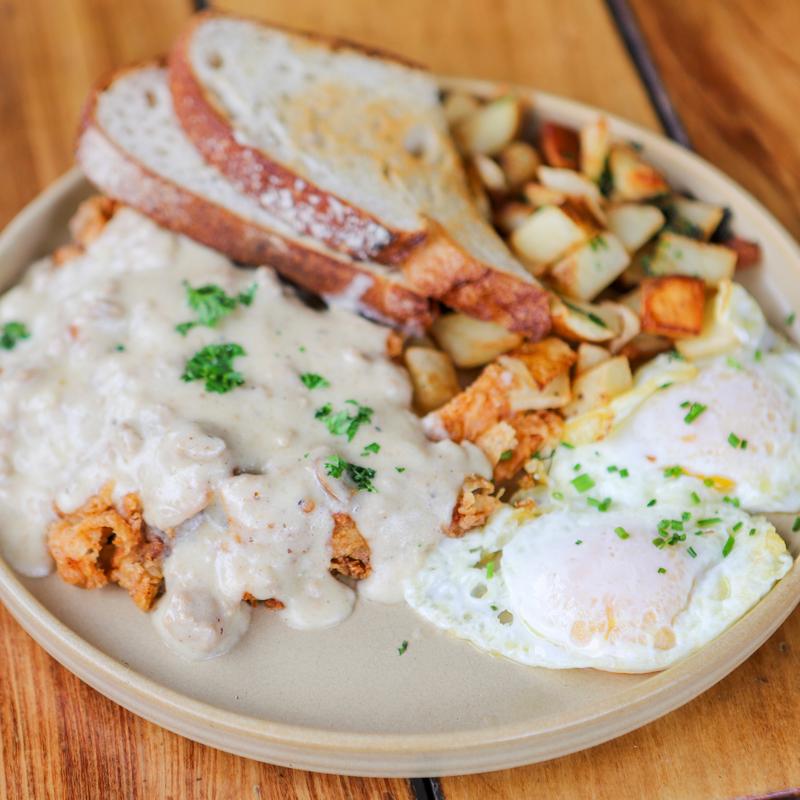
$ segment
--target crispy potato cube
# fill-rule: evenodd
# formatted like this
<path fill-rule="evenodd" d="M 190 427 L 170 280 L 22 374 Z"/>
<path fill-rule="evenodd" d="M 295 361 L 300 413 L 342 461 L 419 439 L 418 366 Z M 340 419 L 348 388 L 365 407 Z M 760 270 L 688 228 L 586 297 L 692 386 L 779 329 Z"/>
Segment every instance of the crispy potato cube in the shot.
<path fill-rule="evenodd" d="M 617 278 L 629 264 L 629 255 L 618 238 L 609 232 L 595 236 L 557 263 L 550 272 L 552 282 L 559 291 L 573 298 L 584 300 L 590 300 Z"/>
<path fill-rule="evenodd" d="M 480 109 L 480 101 L 473 95 L 459 91 L 454 91 L 447 94 L 443 101 L 443 108 L 446 120 L 450 126 L 453 126 Z"/>
<path fill-rule="evenodd" d="M 702 278 L 709 286 L 718 286 L 721 281 L 732 279 L 736 265 L 736 254 L 730 249 L 719 245 L 697 241 L 691 238 L 670 232 L 663 232 L 659 238 L 653 256 L 645 267 L 650 275 L 685 275 Z"/>
<path fill-rule="evenodd" d="M 609 359 L 611 355 L 605 347 L 587 342 L 582 342 L 579 346 L 577 352 L 577 360 L 575 366 L 575 374 L 576 376 Z"/>
<path fill-rule="evenodd" d="M 552 295 L 550 303 L 552 326 L 555 333 L 570 341 L 606 342 L 621 334 L 621 322 L 617 315 L 599 306 L 594 305 Z"/>
<path fill-rule="evenodd" d="M 489 481 L 477 475 L 472 475 L 465 479 L 454 507 L 450 526 L 445 532 L 448 537 L 462 537 L 467 531 L 484 524 L 493 511 L 500 505 L 499 499 L 493 495 L 495 486 Z"/>
<path fill-rule="evenodd" d="M 582 198 L 598 221 L 605 225 L 605 215 L 602 209 L 603 198 L 597 185 L 578 172 L 567 169 L 560 169 L 544 166 L 540 166 L 537 171 L 538 180 L 543 186 L 574 198 Z"/>
<path fill-rule="evenodd" d="M 610 313 L 616 314 L 621 326 L 620 333 L 614 338 L 607 343 L 607 345 L 612 354 L 616 354 L 629 342 L 641 332 L 641 325 L 640 314 L 621 302 L 604 301 L 598 305 L 602 309 Z"/>
<path fill-rule="evenodd" d="M 761 249 L 758 243 L 735 236 L 729 238 L 722 243 L 722 245 L 734 251 L 737 257 L 736 264 L 736 269 L 744 269 L 752 267 L 760 263 L 761 259 Z"/>
<path fill-rule="evenodd" d="M 627 200 L 640 201 L 666 194 L 669 190 L 669 186 L 661 173 L 644 161 L 637 150 L 627 145 L 621 144 L 613 144 L 609 156 L 609 167 L 611 174 L 613 189 L 612 195 L 615 200 Z"/>
<path fill-rule="evenodd" d="M 448 354 L 441 351 L 422 347 L 409 347 L 404 354 L 405 363 L 410 375 L 414 389 L 414 402 L 420 412 L 427 413 L 442 406 L 459 393 L 460 387 L 454 367 Z"/>
<path fill-rule="evenodd" d="M 535 208 L 527 203 L 514 200 L 505 201 L 495 212 L 494 217 L 494 224 L 504 233 L 508 235 L 525 223 L 534 212 Z"/>
<path fill-rule="evenodd" d="M 534 208 L 539 208 L 543 206 L 561 206 L 567 199 L 567 195 L 554 189 L 548 188 L 537 182 L 532 181 L 525 184 L 522 191 L 525 198 Z"/>
<path fill-rule="evenodd" d="M 585 413 L 601 406 L 607 405 L 613 398 L 631 388 L 633 381 L 628 359 L 624 356 L 616 356 L 602 362 L 576 377 L 573 383 L 573 400 L 564 410 L 565 416 L 570 417 Z"/>
<path fill-rule="evenodd" d="M 579 166 L 580 156 L 580 142 L 578 133 L 574 130 L 552 122 L 546 122 L 541 125 L 539 136 L 540 149 L 547 164 L 553 167 L 577 170 Z"/>
<path fill-rule="evenodd" d="M 710 301 L 706 303 L 703 318 L 702 328 L 698 336 L 680 339 L 675 342 L 675 348 L 683 355 L 690 359 L 695 359 L 722 354 L 740 345 L 738 326 L 735 321 L 736 314 L 741 312 L 741 303 L 756 304 L 741 286 L 731 281 L 723 281 Z"/>
<path fill-rule="evenodd" d="M 538 451 L 553 447 L 560 439 L 563 428 L 563 421 L 558 414 L 548 411 L 526 412 L 514 414 L 505 424 L 512 430 L 514 437 L 514 445 L 501 451 L 497 459 L 492 462 L 494 466 L 493 481 L 500 482 L 511 480 Z"/>
<path fill-rule="evenodd" d="M 457 312 L 439 317 L 431 328 L 431 333 L 441 349 L 447 353 L 458 368 L 470 368 L 485 365 L 500 355 L 519 346 L 522 342 L 522 336 L 509 331 L 497 323 L 482 321 Z"/>
<path fill-rule="evenodd" d="M 688 228 L 685 232 L 693 238 L 701 238 L 707 241 L 718 227 L 724 216 L 724 208 L 700 201 L 675 196 L 672 201 L 673 211 L 677 218 L 673 223 Z"/>
<path fill-rule="evenodd" d="M 600 116 L 592 122 L 584 126 L 580 132 L 580 168 L 582 173 L 592 181 L 597 182 L 605 168 L 610 148 L 610 137 L 608 123 L 605 117 Z"/>
<path fill-rule="evenodd" d="M 504 173 L 509 187 L 513 189 L 517 189 L 534 178 L 540 163 L 539 155 L 533 147 L 527 142 L 516 140 L 505 146 L 498 155 L 498 162 Z"/>
<path fill-rule="evenodd" d="M 485 189 L 492 195 L 502 194 L 508 190 L 508 186 L 505 174 L 497 162 L 485 155 L 478 153 L 472 157 L 472 164 Z"/>
<path fill-rule="evenodd" d="M 628 252 L 632 253 L 638 250 L 652 238 L 663 226 L 665 222 L 664 214 L 657 207 L 650 205 L 627 203 L 623 203 L 610 208 L 607 213 L 608 225 L 610 231 L 618 237 Z"/>
<path fill-rule="evenodd" d="M 510 238 L 511 246 L 528 267 L 532 267 L 553 262 L 569 250 L 589 238 L 593 233 L 595 227 L 590 215 L 577 203 L 565 203 L 562 207 L 550 206 L 543 206 L 531 215 L 527 221 L 515 229 Z"/>
<path fill-rule="evenodd" d="M 668 351 L 673 348 L 673 342 L 669 338 L 647 333 L 640 333 L 620 349 L 619 354 L 627 357 L 632 364 L 636 364 L 650 359 L 661 353 Z"/>
<path fill-rule="evenodd" d="M 482 154 L 491 156 L 497 154 L 516 137 L 522 122 L 522 104 L 519 98 L 508 95 L 489 102 L 457 122 L 454 127 L 454 136 L 458 145 L 463 152 L 469 155 Z"/>
<path fill-rule="evenodd" d="M 642 284 L 642 332 L 677 338 L 698 335 L 702 328 L 705 303 L 705 285 L 702 279 L 680 275 L 646 278 Z"/>
<path fill-rule="evenodd" d="M 570 400 L 569 370 L 577 357 L 561 339 L 549 338 L 535 343 L 528 342 L 486 366 L 478 378 L 444 406 L 426 416 L 423 423 L 428 436 L 433 439 L 449 438 L 458 442 L 466 439 L 473 442 L 496 423 L 508 419 L 514 412 L 562 407 Z"/>

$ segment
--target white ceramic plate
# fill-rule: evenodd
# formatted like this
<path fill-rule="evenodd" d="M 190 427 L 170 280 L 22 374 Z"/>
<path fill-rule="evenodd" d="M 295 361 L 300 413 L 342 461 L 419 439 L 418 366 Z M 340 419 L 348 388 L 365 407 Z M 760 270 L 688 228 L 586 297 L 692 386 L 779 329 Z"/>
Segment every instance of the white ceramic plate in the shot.
<path fill-rule="evenodd" d="M 618 736 L 676 708 L 719 681 L 761 645 L 800 601 L 800 570 L 796 567 L 745 617 L 709 646 L 671 669 L 652 675 L 615 675 L 587 670 L 551 671 L 528 668 L 480 652 L 431 628 L 404 606 L 377 606 L 362 601 L 353 616 L 337 628 L 316 632 L 293 632 L 266 613 L 258 614 L 242 643 L 229 655 L 209 662 L 186 663 L 162 647 L 147 616 L 137 611 L 124 592 L 111 588 L 88 592 L 64 585 L 58 578 L 22 579 L 0 561 L 0 598 L 25 629 L 60 662 L 92 686 L 130 710 L 187 737 L 250 758 L 303 769 L 359 775 L 419 776 L 491 771 L 557 757 Z M 782 320 L 790 308 L 800 309 L 800 250 L 783 229 L 754 199 L 704 161 L 662 138 L 612 118 L 613 135 L 643 143 L 646 155 L 678 186 L 733 209 L 737 234 L 760 241 L 766 262 L 745 278 L 772 320 Z M 33 259 L 45 254 L 65 238 L 65 222 L 90 189 L 77 171 L 70 172 L 26 208 L 0 237 L 0 286 L 8 286 Z M 540 117 L 577 127 L 599 112 L 570 101 L 530 92 Z M 497 88 L 491 83 L 451 80 L 446 83 L 488 94 Z M 800 538 L 787 533 L 794 555 L 800 547 Z M 402 658 L 396 649 L 404 639 L 410 643 Z"/>

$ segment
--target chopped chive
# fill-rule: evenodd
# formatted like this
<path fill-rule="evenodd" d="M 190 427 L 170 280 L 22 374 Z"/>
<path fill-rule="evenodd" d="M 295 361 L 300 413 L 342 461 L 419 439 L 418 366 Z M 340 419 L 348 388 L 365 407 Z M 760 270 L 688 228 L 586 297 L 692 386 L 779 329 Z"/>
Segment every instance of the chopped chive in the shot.
<path fill-rule="evenodd" d="M 615 532 L 618 537 L 622 540 L 626 540 L 626 539 L 630 538 L 630 534 L 624 528 L 620 526 L 615 528 Z"/>
<path fill-rule="evenodd" d="M 575 541 L 575 545 L 580 545 L 584 542 L 583 541 L 579 539 Z"/>
<path fill-rule="evenodd" d="M 502 452 L 499 457 L 499 462 L 503 462 L 511 459 L 513 455 L 513 450 L 509 449 Z"/>
<path fill-rule="evenodd" d="M 737 508 L 740 507 L 740 502 L 739 498 L 735 497 L 731 498 L 731 497 L 726 496 L 725 496 L 722 501 L 733 506 Z"/>
<path fill-rule="evenodd" d="M 664 390 L 668 388 L 673 385 L 673 382 L 667 382 L 662 384 L 658 387 L 660 390 Z"/>
<path fill-rule="evenodd" d="M 691 513 L 687 511 L 686 511 L 682 513 L 681 517 L 683 522 L 690 520 L 691 518 Z"/>
<path fill-rule="evenodd" d="M 561 441 L 560 443 L 562 447 L 564 447 L 568 449 L 573 449 L 576 447 L 575 446 L 565 441 Z"/>
<path fill-rule="evenodd" d="M 652 540 L 652 544 L 658 548 L 659 549 L 663 549 L 664 546 L 665 548 L 666 542 L 664 539 L 656 537 Z"/>
<path fill-rule="evenodd" d="M 697 402 L 693 402 L 688 412 L 684 417 L 684 421 L 686 424 L 690 424 L 696 420 L 707 408 L 707 406 Z"/>
<path fill-rule="evenodd" d="M 397 466 L 396 465 L 395 469 L 398 473 L 402 473 L 405 472 L 406 468 L 405 467 Z"/>
<path fill-rule="evenodd" d="M 629 477 L 629 472 L 627 468 L 623 468 L 619 470 L 619 476 L 624 479 L 625 478 Z"/>
<path fill-rule="evenodd" d="M 683 469 L 679 466 L 672 466 L 664 469 L 664 477 L 672 478 L 679 477 L 683 474 Z"/>
<path fill-rule="evenodd" d="M 722 554 L 723 558 L 727 557 L 733 549 L 735 542 L 733 535 L 729 535 L 724 545 L 722 550 Z"/>
<path fill-rule="evenodd" d="M 611 465 L 607 467 L 607 472 L 612 473 L 618 471 L 618 467 L 614 465 Z"/>
<path fill-rule="evenodd" d="M 697 520 L 697 524 L 701 527 L 706 528 L 722 522 L 722 519 L 718 517 L 713 517 L 711 518 L 706 518 Z"/>
<path fill-rule="evenodd" d="M 686 408 L 690 406 L 690 401 L 687 400 L 682 402 L 681 401 L 680 406 L 682 408 Z"/>
<path fill-rule="evenodd" d="M 714 480 L 710 478 L 706 478 L 703 482 L 705 487 L 713 487 L 714 485 Z"/>
<path fill-rule="evenodd" d="M 556 500 L 560 500 L 559 501 L 564 499 L 564 494 L 558 491 L 556 491 L 552 493 L 552 497 Z"/>
<path fill-rule="evenodd" d="M 795 519 L 792 526 L 792 532 L 797 532 L 800 528 L 800 516 L 799 516 L 795 518 Z"/>
<path fill-rule="evenodd" d="M 571 481 L 572 484 L 577 491 L 581 493 L 587 491 L 595 486 L 595 481 L 587 474 L 585 473 L 578 476 Z"/>
<path fill-rule="evenodd" d="M 653 499 L 651 499 L 647 504 L 646 503 L 647 507 L 652 507 L 656 505 L 657 501 L 655 498 Z"/>
<path fill-rule="evenodd" d="M 751 528 L 748 535 L 753 536 L 756 534 L 756 528 Z"/>
<path fill-rule="evenodd" d="M 693 558 L 697 558 L 697 553 L 691 545 L 687 550 L 688 554 Z"/>
<path fill-rule="evenodd" d="M 601 501 L 595 498 L 589 497 L 587 500 L 587 504 L 591 506 L 596 507 L 599 511 L 603 512 L 607 511 L 610 507 L 612 502 L 611 498 L 607 497 Z"/>
<path fill-rule="evenodd" d="M 757 349 L 754 353 L 754 361 L 759 362 L 762 360 L 763 352 L 759 349 Z"/>
<path fill-rule="evenodd" d="M 401 644 L 397 649 L 398 653 L 398 655 L 402 656 L 406 651 L 408 647 L 408 641 L 404 640 Z"/>
<path fill-rule="evenodd" d="M 657 571 L 659 575 L 660 574 L 664 574 L 668 571 L 663 567 L 659 567 Z"/>
<path fill-rule="evenodd" d="M 580 471 L 581 467 L 581 465 L 582 464 L 578 463 L 573 466 L 573 471 L 577 471 L 576 472 Z"/>
<path fill-rule="evenodd" d="M 695 491 L 692 491 L 690 496 L 692 500 L 692 501 L 695 505 L 699 505 L 701 501 L 699 494 Z"/>
<path fill-rule="evenodd" d="M 785 325 L 789 326 L 793 325 L 796 319 L 796 313 L 792 310 L 787 316 L 784 321 Z"/>
<path fill-rule="evenodd" d="M 735 532 L 737 532 L 742 528 L 743 524 L 744 523 L 740 521 L 733 525 L 731 529 Z"/>
<path fill-rule="evenodd" d="M 729 355 L 726 360 L 727 365 L 735 369 L 742 370 L 742 364 L 736 359 Z"/>
<path fill-rule="evenodd" d="M 730 445 L 735 448 L 739 448 L 742 444 L 742 441 L 735 433 L 731 432 L 728 437 L 727 440 Z"/>
<path fill-rule="evenodd" d="M 489 561 L 486 567 L 486 579 L 492 579 L 494 574 L 495 564 L 494 560 Z"/>

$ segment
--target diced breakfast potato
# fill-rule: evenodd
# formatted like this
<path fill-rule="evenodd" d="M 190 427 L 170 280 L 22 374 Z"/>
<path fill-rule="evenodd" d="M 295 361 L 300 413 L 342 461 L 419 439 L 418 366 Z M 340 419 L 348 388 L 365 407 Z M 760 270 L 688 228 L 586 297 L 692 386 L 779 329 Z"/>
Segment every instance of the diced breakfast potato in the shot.
<path fill-rule="evenodd" d="M 517 140 L 511 142 L 503 148 L 496 158 L 505 175 L 509 188 L 516 189 L 535 178 L 537 169 L 540 165 L 539 156 L 533 146 L 526 142 Z"/>
<path fill-rule="evenodd" d="M 578 134 L 575 130 L 550 122 L 546 122 L 541 125 L 539 139 L 540 148 L 547 164 L 553 167 L 564 168 L 572 170 L 578 170 L 580 161 L 580 142 Z"/>
<path fill-rule="evenodd" d="M 515 138 L 520 128 L 522 120 L 522 104 L 519 98 L 508 95 L 489 102 L 482 106 L 476 111 L 461 119 L 454 127 L 454 136 L 461 150 L 467 154 L 482 154 L 491 156 L 497 154 Z"/>
<path fill-rule="evenodd" d="M 575 372 L 576 376 L 587 371 L 601 363 L 610 359 L 611 355 L 607 349 L 601 346 L 586 342 L 584 342 L 579 345 L 577 352 L 577 360 L 575 366 Z"/>
<path fill-rule="evenodd" d="M 621 321 L 618 315 L 598 305 L 594 305 L 552 295 L 550 305 L 553 330 L 556 334 L 570 341 L 603 342 L 609 341 L 620 335 L 622 331 Z"/>
<path fill-rule="evenodd" d="M 640 317 L 642 310 L 642 291 L 640 286 L 637 286 L 636 288 L 619 297 L 618 302 L 623 305 L 624 305 Z"/>
<path fill-rule="evenodd" d="M 453 313 L 439 317 L 431 328 L 431 332 L 437 343 L 450 357 L 456 366 L 462 368 L 471 368 L 487 364 L 498 356 L 519 346 L 522 342 L 522 336 L 511 332 L 496 323 L 483 321 L 458 313 Z"/>
<path fill-rule="evenodd" d="M 666 194 L 670 189 L 662 174 L 643 160 L 637 150 L 630 146 L 621 144 L 616 144 L 611 147 L 609 158 L 609 166 L 613 189 L 612 195 L 614 199 L 640 201 Z"/>
<path fill-rule="evenodd" d="M 539 183 L 533 182 L 527 182 L 523 188 L 523 194 L 528 203 L 537 208 L 548 205 L 552 205 L 559 206 L 567 200 L 567 195 L 562 192 L 546 187 Z"/>
<path fill-rule="evenodd" d="M 610 147 L 610 139 L 608 123 L 605 117 L 601 116 L 581 129 L 580 134 L 580 168 L 582 173 L 592 181 L 597 182 L 604 171 L 609 153 Z"/>
<path fill-rule="evenodd" d="M 623 356 L 615 356 L 604 361 L 577 376 L 573 383 L 573 400 L 564 409 L 565 416 L 570 417 L 585 413 L 601 406 L 607 405 L 615 397 L 631 388 L 633 381 L 629 363 L 627 358 Z"/>
<path fill-rule="evenodd" d="M 743 295 L 747 297 L 743 288 L 731 281 L 722 281 L 713 297 L 705 306 L 701 331 L 698 336 L 681 339 L 675 342 L 675 348 L 687 358 L 694 359 L 718 355 L 729 351 L 741 344 L 737 334 L 737 325 L 732 319 L 732 311 L 736 304 L 736 300 Z M 756 302 L 748 297 L 750 303 Z"/>
<path fill-rule="evenodd" d="M 566 343 L 554 337 L 550 337 L 536 342 L 526 342 L 517 349 L 498 359 L 498 363 L 505 366 L 513 359 L 523 363 L 530 377 L 538 388 L 545 388 L 555 379 L 569 370 L 576 360 L 576 355 Z M 520 407 L 513 410 L 526 410 Z"/>
<path fill-rule="evenodd" d="M 480 102 L 474 95 L 463 92 L 455 91 L 447 94 L 443 101 L 443 108 L 446 120 L 451 127 L 480 109 Z"/>
<path fill-rule="evenodd" d="M 677 338 L 698 335 L 702 328 L 705 303 L 705 284 L 702 279 L 679 275 L 646 278 L 642 284 L 642 332 Z"/>
<path fill-rule="evenodd" d="M 735 236 L 727 239 L 721 244 L 735 252 L 737 257 L 736 266 L 737 269 L 745 269 L 759 264 L 761 260 L 761 249 L 758 243 Z"/>
<path fill-rule="evenodd" d="M 538 180 L 543 186 L 571 197 L 580 197 L 589 202 L 592 212 L 597 215 L 598 220 L 604 222 L 604 215 L 601 208 L 602 196 L 597 185 L 578 172 L 570 169 L 562 169 L 545 166 L 540 166 L 537 171 Z"/>
<path fill-rule="evenodd" d="M 684 226 L 686 230 L 678 228 L 678 232 L 684 233 L 694 238 L 709 239 L 722 221 L 724 214 L 724 208 L 707 203 L 676 196 L 672 200 L 672 209 L 676 218 L 672 225 Z"/>
<path fill-rule="evenodd" d="M 414 389 L 414 402 L 420 412 L 425 413 L 432 411 L 442 406 L 459 393 L 460 387 L 455 370 L 449 356 L 444 352 L 423 347 L 410 347 L 404 352 L 405 363 L 410 375 Z"/>
<path fill-rule="evenodd" d="M 621 302 L 604 301 L 598 305 L 603 310 L 615 314 L 620 321 L 621 329 L 619 334 L 613 339 L 608 342 L 608 347 L 612 354 L 616 354 L 636 336 L 641 332 L 641 322 L 639 313 L 629 307 Z"/>
<path fill-rule="evenodd" d="M 618 353 L 627 357 L 631 363 L 636 364 L 654 357 L 673 348 L 673 342 L 670 338 L 647 333 L 640 333 L 624 346 Z"/>
<path fill-rule="evenodd" d="M 685 236 L 665 231 L 659 238 L 653 255 L 646 268 L 650 275 L 665 275 L 676 274 L 702 278 L 709 286 L 717 286 L 722 281 L 732 278 L 736 264 L 736 254 L 731 250 L 723 246 L 699 241 Z"/>
<path fill-rule="evenodd" d="M 595 231 L 595 224 L 590 213 L 584 211 L 578 203 L 567 202 L 562 206 L 545 206 L 540 208 L 524 223 L 515 229 L 510 238 L 512 247 L 525 263 L 532 267 L 553 262 L 569 250 L 589 238 Z"/>
<path fill-rule="evenodd" d="M 534 213 L 535 208 L 527 203 L 515 200 L 511 200 L 502 204 L 494 213 L 494 224 L 506 235 L 510 234 L 528 220 L 528 218 Z"/>
<path fill-rule="evenodd" d="M 479 153 L 472 157 L 472 163 L 476 172 L 480 178 L 485 189 L 492 194 L 499 194 L 507 191 L 508 185 L 505 174 L 497 162 L 485 155 Z"/>
<path fill-rule="evenodd" d="M 608 229 L 618 237 L 628 252 L 632 253 L 638 250 L 652 238 L 663 226 L 666 220 L 664 214 L 656 207 L 651 205 L 628 203 L 624 203 L 611 207 L 607 212 Z"/>
<path fill-rule="evenodd" d="M 550 273 L 552 281 L 557 289 L 570 297 L 589 301 L 617 278 L 629 264 L 629 255 L 618 238 L 609 232 L 595 236 L 561 260 L 553 267 Z"/>

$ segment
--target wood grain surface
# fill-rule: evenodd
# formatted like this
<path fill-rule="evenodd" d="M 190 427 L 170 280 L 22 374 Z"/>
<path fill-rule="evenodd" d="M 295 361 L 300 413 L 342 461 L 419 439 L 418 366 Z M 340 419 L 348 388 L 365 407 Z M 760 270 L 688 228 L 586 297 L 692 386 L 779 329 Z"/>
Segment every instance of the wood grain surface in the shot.
<path fill-rule="evenodd" d="M 317 775 L 263 765 L 197 745 L 129 714 L 77 680 L 52 660 L 0 608 L 0 798 L 411 798 L 411 786 L 404 780 L 366 780 Z M 800 615 L 796 613 L 758 653 L 726 680 L 687 707 L 618 740 L 550 763 L 498 773 L 440 780 L 444 798 L 628 798 L 730 798 L 784 789 L 800 784 L 800 695 L 797 691 L 797 655 L 800 650 Z M 398 51 L 443 72 L 519 82 L 592 103 L 652 128 L 657 119 L 602 0 L 530 3 L 525 0 L 273 0 L 223 0 L 218 6 L 296 25 L 349 36 Z M 792 135 L 793 112 L 800 92 L 792 33 L 800 33 L 797 3 L 713 2 L 697 4 L 637 0 L 635 5 L 659 65 L 698 150 L 753 190 L 796 234 L 800 234 L 800 144 Z M 113 66 L 162 52 L 191 10 L 189 0 L 0 0 L 0 162 L 5 172 L 0 188 L 0 225 L 69 165 L 77 113 L 91 81 Z"/>

